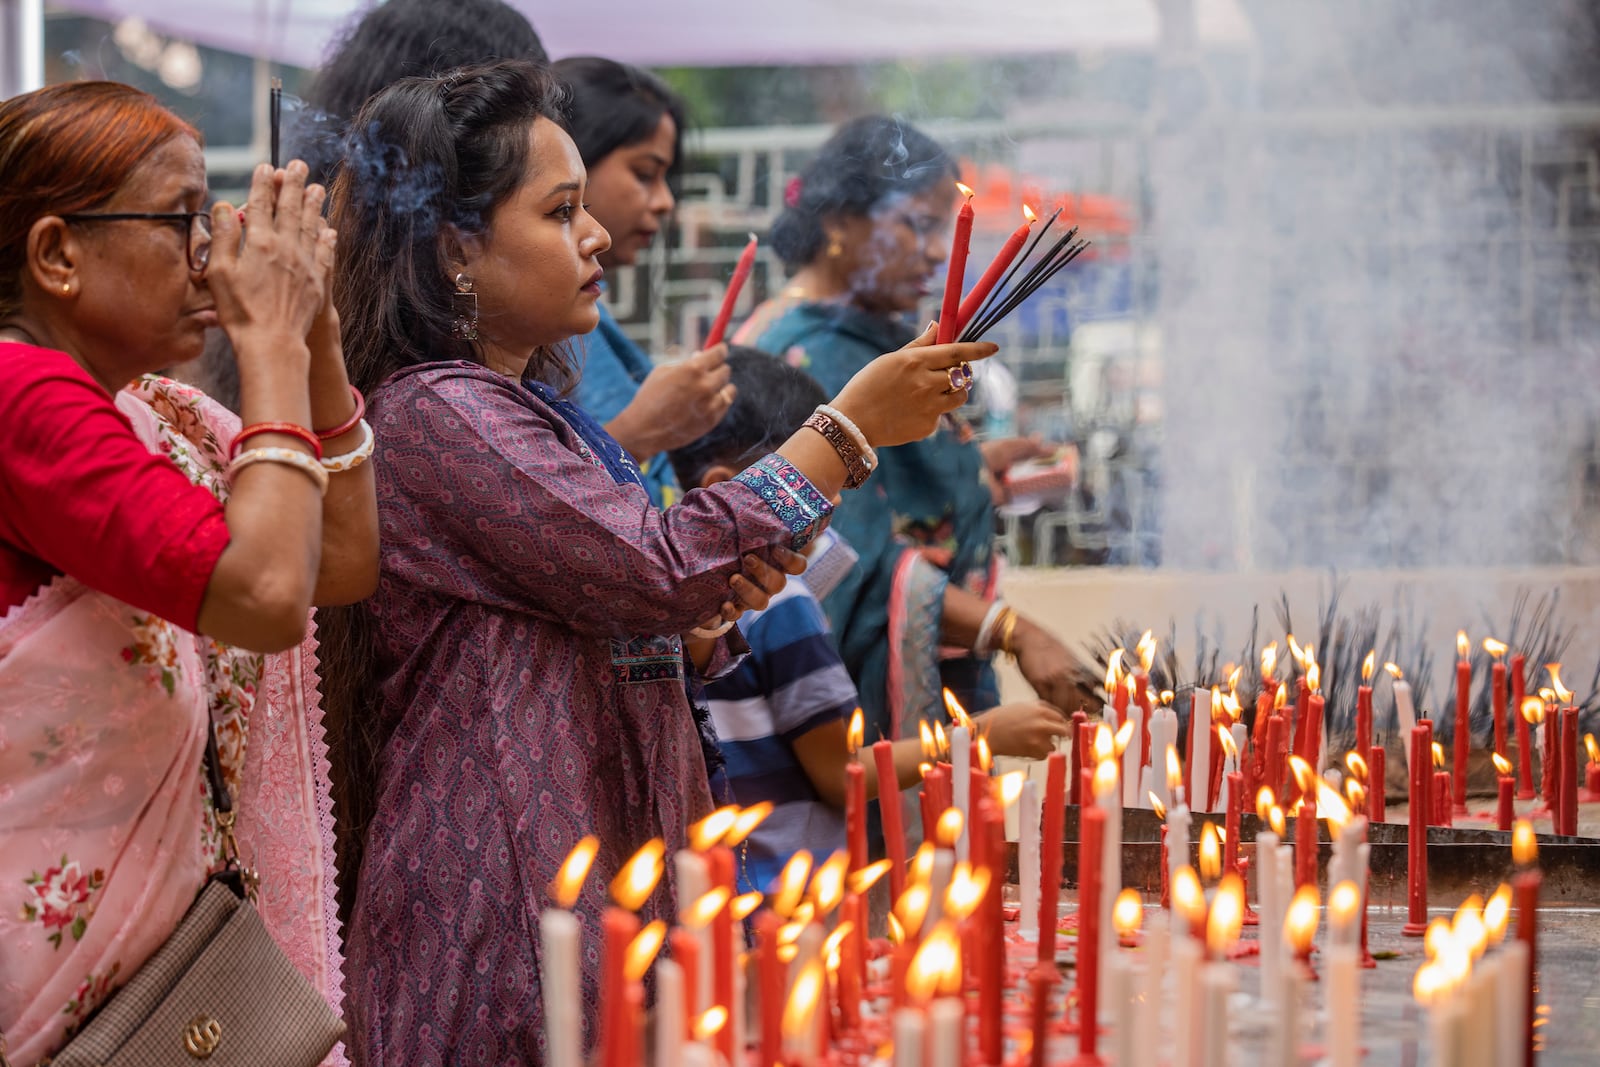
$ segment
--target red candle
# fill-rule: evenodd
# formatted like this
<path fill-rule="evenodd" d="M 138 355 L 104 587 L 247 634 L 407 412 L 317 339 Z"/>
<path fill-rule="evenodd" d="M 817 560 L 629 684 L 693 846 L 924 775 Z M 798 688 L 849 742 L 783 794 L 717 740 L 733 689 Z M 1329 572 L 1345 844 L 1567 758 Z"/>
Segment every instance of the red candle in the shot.
<path fill-rule="evenodd" d="M 786 968 L 779 956 L 779 932 L 783 922 L 776 913 L 764 908 L 756 917 L 755 924 L 758 946 L 757 962 L 759 1003 L 758 1012 L 760 1025 L 759 1048 L 759 1067 L 772 1067 L 782 1061 L 781 1034 L 782 1013 L 785 999 L 785 982 Z M 731 1022 L 723 1029 L 731 1029 Z"/>
<path fill-rule="evenodd" d="M 617 1067 L 629 1067 L 644 1062 L 640 1053 L 643 1044 L 644 1006 L 643 984 L 639 981 L 631 981 L 626 984 L 623 994 L 623 1013 L 618 1029 L 614 1033 L 618 1039 L 615 1043 Z"/>
<path fill-rule="evenodd" d="M 1600 801 L 1600 762 L 1592 759 L 1586 764 L 1586 771 L 1585 788 L 1589 795 L 1586 799 L 1593 801 Z M 1586 743 L 1592 740 L 1592 736 L 1586 736 Z M 1593 751 L 1591 747 L 1591 756 Z"/>
<path fill-rule="evenodd" d="M 1558 757 L 1561 779 L 1560 797 L 1561 823 L 1560 833 L 1569 836 L 1577 835 L 1577 807 L 1578 733 L 1578 710 L 1574 707 L 1561 708 L 1560 741 Z"/>
<path fill-rule="evenodd" d="M 1047 759 L 1046 781 L 1041 821 L 1041 854 L 1039 908 L 1037 920 L 1038 934 L 1038 961 L 1054 966 L 1061 879 L 1065 793 L 1066 756 L 1059 752 L 1052 752 Z"/>
<path fill-rule="evenodd" d="M 1303 675 L 1297 681 L 1297 692 L 1293 723 L 1292 752 L 1309 762 L 1314 758 L 1305 751 L 1308 736 L 1308 719 L 1310 695 L 1309 680 Z M 1298 790 L 1297 781 L 1292 788 Z"/>
<path fill-rule="evenodd" d="M 1081 787 L 1084 772 L 1090 769 L 1086 756 L 1092 744 L 1093 731 L 1085 716 L 1080 712 L 1074 714 L 1075 732 L 1075 740 L 1072 753 L 1070 783 L 1070 803 L 1076 806 L 1081 805 L 1085 799 L 1090 799 L 1083 791 Z"/>
<path fill-rule="evenodd" d="M 639 920 L 630 912 L 612 905 L 602 915 L 603 942 L 600 1044 L 602 1048 L 600 1059 L 603 1067 L 631 1067 L 635 1061 L 628 1060 L 628 983 L 625 971 L 627 948 L 640 929 Z"/>
<path fill-rule="evenodd" d="M 860 1002 L 865 972 L 864 945 L 865 911 L 861 897 L 851 892 L 845 896 L 841 905 L 841 921 L 851 923 L 850 933 L 840 943 L 840 960 L 837 975 L 837 996 L 841 1031 L 852 1032 L 860 1025 Z"/>
<path fill-rule="evenodd" d="M 1498 787 L 1497 810 L 1497 829 L 1504 831 L 1511 831 L 1514 814 L 1513 792 L 1516 780 L 1511 776 L 1500 775 L 1497 781 Z"/>
<path fill-rule="evenodd" d="M 1281 797 L 1286 796 L 1284 789 L 1284 780 L 1287 756 L 1287 740 L 1288 726 L 1285 716 L 1275 712 L 1271 717 L 1268 730 L 1268 740 L 1269 754 L 1267 762 L 1267 784 L 1271 786 L 1275 795 Z"/>
<path fill-rule="evenodd" d="M 1239 772 L 1231 772 L 1227 775 L 1228 789 L 1228 801 L 1225 813 L 1225 838 L 1224 871 L 1235 871 L 1239 869 L 1240 842 L 1239 838 L 1243 796 L 1245 791 L 1244 786 L 1244 776 Z"/>
<path fill-rule="evenodd" d="M 698 1002 L 699 956 L 699 944 L 695 934 L 686 928 L 674 927 L 669 936 L 669 943 L 672 957 L 681 967 L 683 974 L 683 1004 L 685 1013 L 683 1035 L 684 1040 L 692 1039 Z"/>
<path fill-rule="evenodd" d="M 1369 821 L 1375 824 L 1386 822 L 1386 749 L 1380 745 L 1370 749 L 1369 778 L 1368 789 Z"/>
<path fill-rule="evenodd" d="M 1449 827 L 1453 825 L 1451 802 L 1451 773 L 1442 769 L 1434 773 L 1435 790 L 1433 800 L 1434 824 L 1443 827 Z"/>
<path fill-rule="evenodd" d="M 1402 930 L 1403 936 L 1420 937 L 1426 933 L 1427 917 L 1427 831 L 1428 794 L 1432 787 L 1431 766 L 1431 733 L 1424 720 L 1413 727 L 1410 739 L 1411 743 L 1408 804 L 1409 823 L 1408 832 L 1408 920 Z"/>
<path fill-rule="evenodd" d="M 712 918 L 712 982 L 713 1004 L 723 1007 L 728 1013 L 728 1023 L 716 1035 L 716 1046 L 730 1064 L 734 1061 L 734 979 L 735 949 L 732 912 L 726 902 Z M 734 855 L 731 848 L 719 845 L 708 852 L 709 883 L 712 889 L 725 888 L 731 899 L 736 890 Z M 617 1067 L 633 1067 L 629 1064 Z"/>
<path fill-rule="evenodd" d="M 1297 888 L 1308 885 L 1315 887 L 1317 883 L 1319 840 L 1317 821 L 1317 799 L 1315 790 L 1304 793 L 1296 822 L 1295 866 L 1296 870 L 1295 884 Z"/>
<path fill-rule="evenodd" d="M 1516 937 L 1527 945 L 1528 963 L 1527 999 L 1524 1018 L 1526 1030 L 1524 1067 L 1534 1067 L 1534 994 L 1537 972 L 1537 910 L 1543 875 L 1537 865 L 1537 844 L 1530 824 L 1520 821 L 1513 830 L 1513 862 L 1522 869 L 1512 876 L 1511 883 L 1517 915 Z"/>
<path fill-rule="evenodd" d="M 873 755 L 878 774 L 878 798 L 882 828 L 887 854 L 891 862 L 889 873 L 891 901 L 898 901 L 903 890 L 906 873 L 906 848 L 900 803 L 900 794 L 894 763 L 892 741 L 880 740 L 873 744 Z"/>
<path fill-rule="evenodd" d="M 1470 703 L 1471 665 L 1463 649 L 1463 655 L 1457 665 L 1457 691 L 1454 739 L 1454 804 L 1453 811 L 1455 815 L 1467 815 L 1466 798 L 1466 775 L 1470 744 Z M 1458 640 L 1464 647 L 1465 639 L 1464 632 Z"/>
<path fill-rule="evenodd" d="M 1112 705 L 1115 716 L 1115 723 L 1112 728 L 1116 729 L 1121 727 L 1126 718 L 1126 711 L 1129 701 L 1128 688 L 1120 684 L 1113 688 L 1113 696 Z"/>
<path fill-rule="evenodd" d="M 1358 688 L 1357 699 L 1356 730 L 1356 749 L 1362 760 L 1368 766 L 1370 775 L 1372 760 L 1371 754 L 1372 744 L 1372 690 L 1370 685 L 1364 683 Z"/>
<path fill-rule="evenodd" d="M 1432 753 L 1433 749 L 1432 719 L 1421 719 L 1417 723 L 1426 730 L 1428 743 L 1425 751 L 1424 770 L 1427 777 L 1423 800 L 1423 808 L 1425 825 L 1431 826 L 1436 824 L 1437 819 L 1433 810 L 1436 805 L 1437 788 L 1432 777 L 1433 771 Z"/>
<path fill-rule="evenodd" d="M 1097 1037 L 1098 980 L 1100 937 L 1100 911 L 1102 856 L 1107 815 L 1104 810 L 1091 803 L 1083 807 L 1080 814 L 1079 883 L 1079 898 L 1076 969 L 1079 1011 L 1079 1064 L 1099 1063 L 1096 1051 Z"/>
<path fill-rule="evenodd" d="M 1030 229 L 1037 217 L 1029 206 L 1023 205 L 1024 222 L 1008 237 L 986 270 L 960 304 L 958 315 L 957 334 L 966 327 L 1017 255 L 1030 234 Z"/>
<path fill-rule="evenodd" d="M 1525 696 L 1525 657 L 1520 654 L 1512 654 L 1510 668 L 1512 692 L 1511 708 L 1518 750 L 1518 799 L 1526 800 L 1534 798 L 1531 756 L 1531 739 L 1529 725 L 1520 712 Z"/>
<path fill-rule="evenodd" d="M 958 182 L 957 187 L 965 198 L 958 212 L 947 267 L 947 276 L 939 320 L 937 343 L 946 344 L 955 341 L 959 333 L 961 297 L 974 217 L 971 201 L 974 191 Z"/>
<path fill-rule="evenodd" d="M 976 822 L 983 828 L 981 862 L 989 871 L 988 887 L 976 918 L 981 934 L 980 943 L 983 947 L 977 961 L 979 1004 L 979 1046 L 982 1062 L 999 1067 L 1003 1062 L 1005 971 L 1006 947 L 1005 943 L 1002 894 L 1005 881 L 1005 838 L 1004 815 L 1001 805 L 986 794 L 976 807 Z"/>
<path fill-rule="evenodd" d="M 1039 963 L 1029 971 L 1028 978 L 1031 994 L 1033 1044 L 1030 1054 L 1030 1067 L 1045 1067 L 1050 1030 L 1051 990 L 1057 979 L 1057 972 L 1053 964 Z"/>
<path fill-rule="evenodd" d="M 1505 720 L 1507 687 L 1506 666 L 1496 654 L 1491 670 L 1491 698 L 1492 718 L 1494 730 L 1493 737 L 1494 751 L 1505 753 L 1507 741 Z"/>
<path fill-rule="evenodd" d="M 1139 767 L 1151 765 L 1151 750 L 1150 718 L 1153 710 L 1149 691 L 1149 677 L 1142 672 L 1136 675 L 1136 688 L 1135 699 L 1141 710 L 1141 746 Z"/>
<path fill-rule="evenodd" d="M 937 847 L 937 821 L 940 809 L 938 808 L 932 784 L 925 779 L 923 788 L 917 793 L 920 806 L 920 812 L 924 835 L 924 844 Z"/>
<path fill-rule="evenodd" d="M 849 870 L 853 872 L 867 866 L 866 815 L 866 788 L 864 767 L 852 757 L 846 768 L 846 816 L 849 851 Z"/>
<path fill-rule="evenodd" d="M 704 347 L 709 349 L 722 341 L 732 317 L 739 293 L 752 271 L 757 251 L 758 243 L 756 235 L 752 233 L 738 260 L 716 317 L 706 338 Z"/>
<path fill-rule="evenodd" d="M 1544 806 L 1551 815 L 1553 823 L 1559 808 L 1559 710 L 1553 707 L 1547 707 L 1544 719 L 1544 744 L 1541 758 Z"/>
<path fill-rule="evenodd" d="M 1266 780 L 1266 758 L 1268 750 L 1267 731 L 1273 708 L 1273 695 L 1265 686 L 1271 684 L 1268 679 L 1256 703 L 1256 713 L 1251 736 L 1251 751 L 1246 762 L 1248 773 L 1247 789 L 1253 797 Z"/>

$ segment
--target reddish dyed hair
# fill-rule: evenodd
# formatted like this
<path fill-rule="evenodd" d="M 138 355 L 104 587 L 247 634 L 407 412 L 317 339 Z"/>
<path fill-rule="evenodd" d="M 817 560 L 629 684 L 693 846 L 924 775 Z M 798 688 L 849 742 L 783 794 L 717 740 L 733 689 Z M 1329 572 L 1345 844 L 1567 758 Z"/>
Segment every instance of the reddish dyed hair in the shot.
<path fill-rule="evenodd" d="M 111 198 L 150 154 L 177 136 L 187 135 L 201 141 L 199 132 L 143 91 L 110 81 L 80 81 L 51 86 L 0 102 L 0 202 L 0 317 L 19 310 L 28 234 L 34 223 L 42 217 L 92 210 Z"/>

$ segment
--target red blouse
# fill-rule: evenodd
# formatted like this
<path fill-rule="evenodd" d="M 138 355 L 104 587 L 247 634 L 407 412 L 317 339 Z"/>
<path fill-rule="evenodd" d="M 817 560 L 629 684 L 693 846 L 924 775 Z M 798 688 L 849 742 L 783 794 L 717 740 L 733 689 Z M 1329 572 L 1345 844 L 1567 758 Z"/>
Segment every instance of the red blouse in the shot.
<path fill-rule="evenodd" d="M 0 341 L 0 616 L 61 574 L 192 631 L 213 569 L 230 540 L 222 504 L 207 490 L 191 483 L 172 463 L 147 449 L 102 387 L 65 352 Z"/>

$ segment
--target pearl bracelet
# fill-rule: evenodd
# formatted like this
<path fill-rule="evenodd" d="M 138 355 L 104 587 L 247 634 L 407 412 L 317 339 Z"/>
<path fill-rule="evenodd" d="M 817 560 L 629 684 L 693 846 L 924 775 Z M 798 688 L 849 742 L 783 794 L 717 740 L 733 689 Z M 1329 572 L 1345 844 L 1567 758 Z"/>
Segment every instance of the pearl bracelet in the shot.
<path fill-rule="evenodd" d="M 706 629 L 698 626 L 690 629 L 689 634 L 693 637 L 705 640 L 717 639 L 729 632 L 736 624 L 736 620 L 725 620 L 722 625 L 714 629 Z"/>
<path fill-rule="evenodd" d="M 973 647 L 973 652 L 977 655 L 984 655 L 994 650 L 993 642 L 995 625 L 1001 618 L 1003 613 L 1009 609 L 1004 599 L 996 599 L 989 607 L 981 623 L 976 640 Z"/>
<path fill-rule="evenodd" d="M 293 467 L 305 474 L 317 485 L 319 492 L 325 495 L 329 485 L 329 475 L 320 462 L 308 453 L 291 448 L 279 447 L 260 447 L 245 450 L 232 460 L 226 472 L 226 479 L 231 488 L 238 471 L 252 464 L 263 462 L 277 463 Z"/>
<path fill-rule="evenodd" d="M 850 435 L 869 470 L 875 470 L 878 463 L 876 453 L 858 426 L 847 416 L 831 405 L 821 404 L 816 410 L 832 418 Z"/>
<path fill-rule="evenodd" d="M 335 456 L 320 460 L 322 468 L 329 473 L 340 473 L 354 470 L 371 457 L 375 448 L 375 433 L 365 419 L 359 419 L 359 425 L 363 434 L 361 442 L 351 451 Z"/>

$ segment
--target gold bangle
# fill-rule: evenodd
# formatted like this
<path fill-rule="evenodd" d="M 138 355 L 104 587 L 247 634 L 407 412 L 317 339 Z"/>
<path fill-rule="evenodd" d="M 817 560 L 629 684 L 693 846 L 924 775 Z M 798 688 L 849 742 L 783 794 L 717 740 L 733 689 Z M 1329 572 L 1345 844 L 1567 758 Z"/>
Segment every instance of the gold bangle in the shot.
<path fill-rule="evenodd" d="M 998 646 L 1002 653 L 1015 658 L 1015 653 L 1012 647 L 1012 638 L 1018 619 L 1017 613 L 1008 607 L 1000 626 Z"/>

